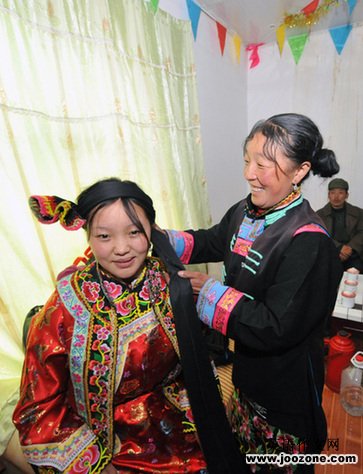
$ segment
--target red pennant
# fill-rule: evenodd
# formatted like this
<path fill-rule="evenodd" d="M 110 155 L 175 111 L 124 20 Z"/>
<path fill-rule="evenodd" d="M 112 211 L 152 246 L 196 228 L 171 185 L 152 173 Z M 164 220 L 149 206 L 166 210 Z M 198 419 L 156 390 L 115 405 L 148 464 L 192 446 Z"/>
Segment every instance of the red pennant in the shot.
<path fill-rule="evenodd" d="M 314 0 L 302 9 L 301 10 L 305 15 L 306 16 L 310 14 L 314 13 L 317 8 L 319 4 L 319 0 Z"/>
<path fill-rule="evenodd" d="M 254 68 L 255 67 L 259 64 L 260 60 L 258 52 L 258 48 L 263 45 L 265 44 L 263 43 L 251 43 L 246 47 L 246 51 L 251 52 L 249 59 L 251 63 L 250 64 L 250 68 Z"/>
<path fill-rule="evenodd" d="M 216 22 L 218 33 L 219 41 L 220 45 L 221 53 L 223 56 L 225 46 L 226 34 L 227 30 L 226 29 L 223 25 L 218 22 Z"/>

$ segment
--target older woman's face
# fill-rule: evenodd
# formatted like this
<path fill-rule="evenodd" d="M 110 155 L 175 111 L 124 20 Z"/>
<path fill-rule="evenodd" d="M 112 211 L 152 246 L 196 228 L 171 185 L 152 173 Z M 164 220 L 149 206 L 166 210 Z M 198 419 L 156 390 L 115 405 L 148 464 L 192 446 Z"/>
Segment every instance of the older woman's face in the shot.
<path fill-rule="evenodd" d="M 144 234 L 132 222 L 126 212 L 121 201 L 118 200 L 113 203 L 98 210 L 93 219 L 90 231 L 89 243 L 96 259 L 101 266 L 107 271 L 119 279 L 127 281 L 136 278 L 144 266 L 149 247 L 149 243 Z M 143 209 L 139 205 L 134 205 L 138 217 L 144 228 L 149 239 L 151 234 L 151 226 Z"/>
<path fill-rule="evenodd" d="M 284 155 L 280 149 L 277 149 L 276 156 L 277 164 L 265 157 L 263 151 L 263 146 L 266 139 L 261 133 L 257 133 L 247 145 L 244 160 L 244 176 L 250 186 L 251 196 L 253 204 L 258 207 L 263 209 L 267 209 L 272 207 L 292 192 L 292 183 L 300 183 L 296 180 L 297 169 L 296 165 L 288 158 Z"/>

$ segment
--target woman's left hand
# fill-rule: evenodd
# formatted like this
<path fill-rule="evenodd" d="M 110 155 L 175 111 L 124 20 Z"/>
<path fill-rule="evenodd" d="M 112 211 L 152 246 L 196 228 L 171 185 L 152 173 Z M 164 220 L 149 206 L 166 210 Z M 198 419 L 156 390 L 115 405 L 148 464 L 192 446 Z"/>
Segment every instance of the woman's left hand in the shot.
<path fill-rule="evenodd" d="M 180 277 L 189 279 L 192 287 L 193 288 L 193 292 L 194 294 L 198 294 L 205 283 L 210 277 L 209 275 L 199 272 L 191 271 L 186 271 L 182 270 L 184 271 L 179 271 L 178 274 Z"/>

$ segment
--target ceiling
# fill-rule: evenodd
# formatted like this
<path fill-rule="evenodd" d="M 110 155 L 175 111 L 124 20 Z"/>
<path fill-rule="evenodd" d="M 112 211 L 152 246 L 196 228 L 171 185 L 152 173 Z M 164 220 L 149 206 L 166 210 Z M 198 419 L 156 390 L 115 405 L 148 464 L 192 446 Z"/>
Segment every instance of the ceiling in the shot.
<path fill-rule="evenodd" d="M 268 43 L 276 41 L 276 30 L 284 21 L 285 14 L 297 14 L 305 7 L 311 3 L 311 0 L 195 0 L 195 3 L 199 5 L 203 11 L 226 27 L 229 33 L 233 32 L 237 34 L 241 37 L 244 44 L 257 43 Z M 331 27 L 346 25 L 349 21 L 349 10 L 347 0 L 340 0 L 337 4 L 327 8 L 328 13 L 320 16 L 317 24 L 311 26 L 310 30 L 305 27 L 286 28 L 286 36 L 297 35 L 307 31 L 314 31 L 333 28 Z M 363 20 L 363 0 L 357 0 L 357 2 L 350 19 L 351 24 L 361 23 Z M 319 5 L 323 5 L 325 0 L 320 0 Z M 350 0 L 351 5 L 353 0 Z"/>

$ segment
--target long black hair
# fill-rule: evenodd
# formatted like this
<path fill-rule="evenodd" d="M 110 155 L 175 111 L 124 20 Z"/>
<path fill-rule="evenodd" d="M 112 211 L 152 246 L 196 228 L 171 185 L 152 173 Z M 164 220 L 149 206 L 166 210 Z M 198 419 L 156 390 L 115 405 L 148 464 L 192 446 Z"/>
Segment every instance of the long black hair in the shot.
<path fill-rule="evenodd" d="M 247 144 L 252 140 L 257 133 L 261 133 L 266 139 L 263 147 L 263 151 L 266 158 L 272 161 L 277 165 L 276 158 L 276 152 L 279 148 L 288 159 L 299 165 L 307 161 L 311 163 L 311 170 L 314 175 L 318 175 L 322 177 L 330 177 L 339 172 L 340 168 L 336 158 L 335 153 L 331 150 L 323 147 L 323 138 L 317 126 L 311 119 L 304 115 L 293 113 L 286 113 L 284 114 L 275 115 L 265 120 L 259 121 L 255 124 L 244 142 L 244 153 L 246 153 Z M 303 179 L 303 180 L 310 176 L 308 172 Z"/>

